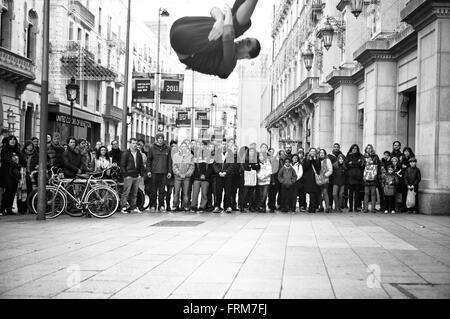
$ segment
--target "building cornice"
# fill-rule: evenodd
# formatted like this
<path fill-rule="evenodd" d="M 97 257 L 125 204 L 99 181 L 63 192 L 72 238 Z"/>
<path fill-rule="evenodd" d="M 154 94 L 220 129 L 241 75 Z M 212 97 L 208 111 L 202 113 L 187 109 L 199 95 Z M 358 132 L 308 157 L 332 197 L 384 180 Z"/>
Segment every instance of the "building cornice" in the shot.
<path fill-rule="evenodd" d="M 446 0 L 410 0 L 407 4 L 405 8 L 400 12 L 401 20 L 408 23 L 412 25 L 416 31 L 419 31 L 434 21 L 439 18 L 450 19 L 450 1 Z"/>
<path fill-rule="evenodd" d="M 345 68 L 337 70 L 333 70 L 326 78 L 327 83 L 334 89 L 335 89 L 343 85 L 357 85 L 364 81 L 364 68 L 358 63 L 355 67 L 351 68 Z"/>
<path fill-rule="evenodd" d="M 360 63 L 365 67 L 377 61 L 395 61 L 395 57 L 389 49 L 389 44 L 388 40 L 384 39 L 379 39 L 370 41 L 369 41 L 362 45 L 359 49 L 354 52 L 353 56 L 354 60 L 358 61 Z"/>

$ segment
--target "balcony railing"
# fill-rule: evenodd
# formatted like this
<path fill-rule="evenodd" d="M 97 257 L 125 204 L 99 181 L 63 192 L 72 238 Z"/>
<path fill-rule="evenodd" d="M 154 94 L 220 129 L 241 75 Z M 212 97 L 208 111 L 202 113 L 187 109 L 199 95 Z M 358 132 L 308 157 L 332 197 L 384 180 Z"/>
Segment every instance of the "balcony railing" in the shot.
<path fill-rule="evenodd" d="M 31 81 L 35 79 L 35 66 L 32 60 L 12 52 L 0 46 L 0 78 L 14 82 L 24 82 Z"/>
<path fill-rule="evenodd" d="M 78 16 L 83 23 L 92 30 L 95 26 L 95 15 L 87 8 L 81 3 L 79 1 L 75 0 L 71 0 L 70 3 L 70 10 L 74 15 Z"/>
<path fill-rule="evenodd" d="M 319 87 L 319 77 L 309 77 L 302 81 L 301 83 L 296 89 L 287 96 L 285 100 L 278 105 L 276 109 L 269 114 L 264 121 L 265 125 L 269 125 L 273 122 L 278 119 L 286 113 L 293 107 L 298 104 L 304 99 L 305 99 L 308 94 L 311 90 Z"/>
<path fill-rule="evenodd" d="M 117 121 L 122 121 L 122 109 L 115 106 L 106 104 L 105 106 L 105 110 L 103 116 L 104 118 L 111 119 Z"/>

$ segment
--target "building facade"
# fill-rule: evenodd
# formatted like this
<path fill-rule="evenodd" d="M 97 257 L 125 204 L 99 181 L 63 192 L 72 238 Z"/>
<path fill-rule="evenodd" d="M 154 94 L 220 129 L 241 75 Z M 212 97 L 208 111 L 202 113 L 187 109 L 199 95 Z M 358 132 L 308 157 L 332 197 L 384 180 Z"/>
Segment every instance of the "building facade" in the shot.
<path fill-rule="evenodd" d="M 11 133 L 17 136 L 21 143 L 39 134 L 39 128 L 40 96 L 41 92 L 42 36 L 43 22 L 42 17 L 43 1 L 3 0 L 0 4 L 0 127 L 9 129 Z"/>
<path fill-rule="evenodd" d="M 426 0 L 366 0 L 362 1 L 344 0 L 282 0 L 275 11 L 272 31 L 273 41 L 273 57 L 270 84 L 265 92 L 270 92 L 271 106 L 263 123 L 272 136 L 272 143 L 281 148 L 285 143 L 295 142 L 298 146 L 331 148 L 334 142 L 340 143 L 345 153 L 353 142 L 363 147 L 372 143 L 379 154 L 386 150 L 392 150 L 392 143 L 397 140 L 414 150 L 422 173 L 422 184 L 419 192 L 421 211 L 434 214 L 447 213 L 450 206 L 450 133 L 448 100 L 450 89 L 450 51 L 448 45 L 450 37 L 450 2 Z"/>
<path fill-rule="evenodd" d="M 156 29 L 154 22 L 142 22 L 133 20 L 131 27 L 131 43 L 132 69 L 129 80 L 131 84 L 132 73 L 157 73 L 158 26 L 156 21 Z M 128 136 L 130 136 L 145 140 L 148 143 L 153 143 L 156 121 L 156 107 L 155 103 L 131 103 L 132 109 L 128 120 L 130 124 Z M 168 36 L 161 32 L 160 37 L 161 41 L 160 48 L 160 73 L 177 74 L 184 74 L 184 70 L 175 53 L 171 48 L 164 43 L 168 40 Z M 175 126 L 174 109 L 175 105 L 161 103 L 159 110 L 158 121 L 159 127 L 167 140 L 173 139 Z M 161 21 L 161 31 L 167 30 L 167 26 L 164 21 Z M 129 95 L 131 98 L 131 85 Z"/>

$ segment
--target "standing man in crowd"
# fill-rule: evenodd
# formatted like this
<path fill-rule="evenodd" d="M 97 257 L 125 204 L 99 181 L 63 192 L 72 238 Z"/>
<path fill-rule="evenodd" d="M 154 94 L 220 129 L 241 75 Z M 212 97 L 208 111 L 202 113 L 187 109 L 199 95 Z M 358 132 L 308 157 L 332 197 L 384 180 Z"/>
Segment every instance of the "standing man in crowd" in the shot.
<path fill-rule="evenodd" d="M 156 141 L 149 151 L 147 159 L 147 176 L 152 179 L 152 189 L 150 199 L 151 212 L 155 212 L 157 203 L 159 212 L 165 212 L 165 190 L 167 182 L 172 176 L 172 159 L 170 147 L 164 143 L 164 136 L 161 132 L 156 135 Z"/>
<path fill-rule="evenodd" d="M 111 143 L 111 148 L 112 146 L 111 152 L 110 150 L 109 155 L 113 164 L 115 163 L 119 166 L 120 166 L 121 156 L 122 152 L 119 147 L 119 143 L 117 140 L 113 140 Z"/>
<path fill-rule="evenodd" d="M 223 139 L 221 149 L 218 149 L 215 154 L 215 161 L 213 167 L 214 172 L 216 184 L 214 206 L 214 213 L 218 213 L 225 208 L 228 214 L 232 212 L 231 202 L 232 178 L 235 169 L 234 165 L 234 155 L 232 152 L 228 151 L 226 139 Z M 222 199 L 224 193 L 223 204 L 223 208 L 221 207 Z"/>
<path fill-rule="evenodd" d="M 139 187 L 140 179 L 145 173 L 145 168 L 143 163 L 142 154 L 138 151 L 137 146 L 137 140 L 134 138 L 130 138 L 130 148 L 122 153 L 120 169 L 121 167 L 121 173 L 124 179 L 123 193 L 122 194 L 121 201 L 122 213 L 130 213 L 128 212 L 142 213 L 136 206 L 137 195 Z M 127 200 L 130 196 L 130 204 L 127 208 Z"/>
<path fill-rule="evenodd" d="M 48 163 L 48 167 L 50 167 L 55 166 L 59 168 L 63 168 L 63 154 L 65 150 L 64 147 L 61 146 L 60 141 L 60 137 L 61 139 L 60 133 L 56 132 L 55 132 L 52 137 L 50 134 L 50 143 L 49 141 L 47 145 Z"/>
<path fill-rule="evenodd" d="M 340 150 L 340 144 L 338 143 L 334 143 L 333 146 L 332 152 L 327 155 L 328 159 L 330 160 L 332 165 L 337 161 L 339 155 L 343 154 Z M 330 208 L 332 208 L 333 204 L 333 173 L 330 177 L 329 179 L 329 183 L 327 191 L 330 204 Z M 335 203 L 336 207 L 337 210 L 341 207 L 337 207 L 339 203 Z"/>

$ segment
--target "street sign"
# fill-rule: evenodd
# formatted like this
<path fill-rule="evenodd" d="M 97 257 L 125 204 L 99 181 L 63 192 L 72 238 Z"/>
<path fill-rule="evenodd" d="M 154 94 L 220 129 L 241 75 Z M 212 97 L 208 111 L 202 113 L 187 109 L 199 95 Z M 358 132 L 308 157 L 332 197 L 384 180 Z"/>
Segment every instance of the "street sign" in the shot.
<path fill-rule="evenodd" d="M 190 112 L 188 111 L 177 111 L 176 124 L 176 125 L 178 128 L 183 127 L 191 127 L 191 119 Z"/>
<path fill-rule="evenodd" d="M 184 74 L 161 74 L 161 103 L 168 104 L 175 104 L 179 105 L 183 103 L 184 78 Z"/>
<path fill-rule="evenodd" d="M 208 111 L 200 110 L 196 110 L 195 125 L 196 127 L 203 128 L 209 128 L 210 126 L 210 118 L 209 120 L 210 112 Z"/>

